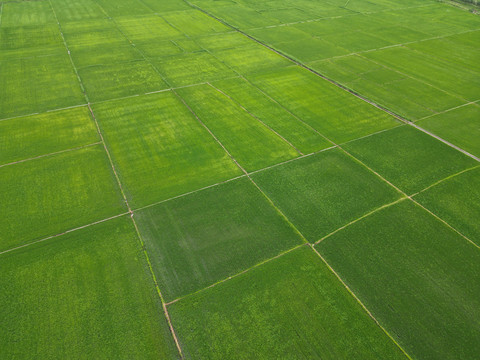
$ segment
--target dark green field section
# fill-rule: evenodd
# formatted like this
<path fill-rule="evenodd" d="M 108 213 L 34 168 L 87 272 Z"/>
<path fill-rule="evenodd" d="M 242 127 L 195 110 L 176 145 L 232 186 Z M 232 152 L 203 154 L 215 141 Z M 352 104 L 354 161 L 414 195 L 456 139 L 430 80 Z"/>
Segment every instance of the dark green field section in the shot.
<path fill-rule="evenodd" d="M 73 151 L 7 166 L 0 168 L 0 196 L 2 200 L 2 220 L 0 230 L 0 251 L 27 243 L 127 211 L 102 146 L 97 145 L 87 148 Z"/>
<path fill-rule="evenodd" d="M 480 347 L 480 21 L 478 5 L 439 0 L 0 0 L 0 331 L 0 359 L 412 359 L 478 360 Z"/>
<path fill-rule="evenodd" d="M 398 200 L 402 195 L 364 167 L 340 150 L 333 149 L 292 162 L 269 169 L 252 175 L 253 179 L 260 187 L 285 214 L 310 242 L 314 242 L 327 235 L 331 232 L 376 208 Z"/>
<path fill-rule="evenodd" d="M 135 214 L 151 260 L 153 268 L 167 301 L 189 294 L 226 278 L 302 243 L 301 238 L 268 202 L 257 188 L 247 178 L 242 178 L 140 211 Z"/>
<path fill-rule="evenodd" d="M 480 253 L 477 248 L 415 204 L 407 200 L 372 215 L 341 231 L 320 243 L 317 248 L 334 269 L 340 275 L 372 313 L 398 341 L 400 345 L 415 359 L 475 359 L 480 351 L 478 339 L 480 335 L 480 286 L 478 279 L 480 268 Z"/>
<path fill-rule="evenodd" d="M 100 141 L 94 122 L 87 107 L 79 107 L 75 108 L 57 111 L 8 120 L 0 121 L 0 165 L 78 147 L 88 145 Z"/>
<path fill-rule="evenodd" d="M 435 185 L 423 192 L 415 196 L 415 199 L 427 208 L 444 219 L 451 225 L 463 234 L 480 246 L 480 223 L 478 220 L 480 217 L 480 169 L 477 167 L 472 170 L 468 170 L 461 174 L 448 179 Z"/>
<path fill-rule="evenodd" d="M 132 205 L 137 208 L 189 192 L 243 174 L 240 170 L 215 140 L 172 92 L 166 92 L 98 104 L 94 105 L 94 111 L 111 152 L 112 158 L 118 169 L 120 178 L 126 189 L 126 194 Z"/>
<path fill-rule="evenodd" d="M 152 280 L 132 224 L 126 216 L 96 225 L 48 241 L 36 244 L 12 253 L 2 255 L 0 266 L 2 276 L 0 280 L 0 315 L 2 322 L 0 333 L 0 354 L 2 358 L 71 358 L 121 359 L 146 358 L 177 359 L 176 350 L 155 289 L 151 286 Z"/>
<path fill-rule="evenodd" d="M 476 165 L 478 162 L 426 134 L 407 126 L 404 126 L 344 145 L 345 149 L 403 191 L 410 195 L 423 189 L 439 180 Z M 381 153 L 377 149 L 382 149 Z"/>
<path fill-rule="evenodd" d="M 248 272 L 217 286 L 181 300 L 169 306 L 169 312 L 180 337 L 185 358 L 202 359 L 252 358 L 261 359 L 283 358 L 296 359 L 346 359 L 350 358 L 365 359 L 401 359 L 406 358 L 396 346 L 371 319 L 312 250 L 305 246 Z"/>

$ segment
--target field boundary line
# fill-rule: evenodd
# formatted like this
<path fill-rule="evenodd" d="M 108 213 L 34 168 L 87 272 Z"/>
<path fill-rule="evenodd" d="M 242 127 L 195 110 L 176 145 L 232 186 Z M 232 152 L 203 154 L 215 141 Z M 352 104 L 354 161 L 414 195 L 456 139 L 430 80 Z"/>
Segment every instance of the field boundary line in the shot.
<path fill-rule="evenodd" d="M 470 171 L 480 168 L 480 164 L 476 166 L 472 167 L 461 171 L 446 177 L 440 180 L 439 180 L 425 188 L 411 195 L 411 197 L 415 197 L 415 196 L 436 186 L 448 180 L 456 177 Z"/>
<path fill-rule="evenodd" d="M 440 115 L 460 108 L 465 107 L 469 105 L 478 105 L 478 99 L 477 101 L 473 101 L 465 103 L 461 105 L 457 106 L 435 113 L 413 121 L 413 123 L 416 123 L 423 120 L 433 117 L 437 115 Z"/>
<path fill-rule="evenodd" d="M 340 227 L 328 234 L 324 236 L 315 242 L 314 245 L 316 245 L 322 242 L 331 236 L 340 231 L 373 214 L 384 209 L 397 204 L 398 203 L 408 199 L 408 197 L 402 196 L 402 197 L 392 202 L 378 207 L 368 212 L 344 225 Z"/>
<path fill-rule="evenodd" d="M 84 86 L 70 53 L 68 46 L 61 30 L 61 26 L 59 22 L 52 4 L 50 0 L 48 0 L 57 20 L 60 31 L 72 65 L 77 75 L 78 81 L 87 101 L 87 106 L 94 121 L 106 154 L 118 186 L 126 206 L 136 232 L 139 244 L 143 252 L 152 277 L 153 282 L 162 306 L 164 316 L 167 321 L 169 328 L 171 334 L 180 357 L 183 359 L 182 351 L 168 312 L 154 272 L 142 237 L 140 233 L 136 222 L 134 218 L 134 214 L 130 206 L 112 158 L 106 143 L 102 132 L 94 113 Z M 101 5 L 96 2 L 99 7 L 101 8 L 105 15 L 108 15 Z M 118 28 L 114 20 L 112 20 L 116 27 Z M 122 33 L 127 40 L 129 40 L 126 36 Z"/>
<path fill-rule="evenodd" d="M 370 134 L 363 136 L 350 140 L 340 143 L 339 146 L 343 146 L 343 145 L 347 144 L 373 136 L 386 132 L 391 131 L 400 127 L 407 126 L 409 125 L 405 123 L 398 123 L 397 125 L 390 128 L 380 130 Z"/>
<path fill-rule="evenodd" d="M 275 134 L 276 135 L 291 147 L 298 153 L 303 156 L 304 154 L 291 143 L 280 134 L 252 113 L 247 109 L 240 103 L 232 98 L 232 97 L 213 85 L 209 82 L 207 82 L 208 85 L 229 99 L 253 118 L 259 122 L 265 127 Z"/>
<path fill-rule="evenodd" d="M 351 14 L 337 15 L 333 16 L 329 16 L 318 18 L 287 23 L 278 24 L 276 25 L 272 25 L 261 27 L 248 28 L 249 31 L 253 30 L 257 30 L 287 26 L 314 22 L 318 22 L 328 20 L 342 18 L 346 18 L 354 16 L 370 15 L 375 14 L 392 11 L 396 11 L 427 7 L 433 6 L 433 4 L 425 4 L 421 5 L 411 6 L 401 8 L 391 9 L 386 9 L 375 11 L 360 12 L 349 9 L 345 9 L 353 12 Z M 337 7 L 342 8 L 342 5 Z"/>
<path fill-rule="evenodd" d="M 376 324 L 388 337 L 402 352 L 408 359 L 413 360 L 411 357 L 402 347 L 392 336 L 380 323 L 364 304 L 351 289 L 333 268 L 317 250 L 312 244 L 308 244 L 313 251 L 330 270 L 335 276 L 343 285 L 344 287 Z"/>
<path fill-rule="evenodd" d="M 398 114 L 379 104 L 371 100 L 357 92 L 334 80 L 324 75 L 304 64 L 292 57 L 266 44 L 245 32 L 228 23 L 196 5 L 191 3 L 187 0 L 184 0 L 188 5 L 200 11 L 223 24 L 228 26 L 252 40 L 283 57 L 291 61 L 299 66 L 325 80 L 343 90 L 351 94 L 369 104 L 390 115 L 399 121 L 414 127 L 439 140 L 451 147 L 480 162 L 479 158 L 456 146 L 436 135 L 416 125 Z"/>
<path fill-rule="evenodd" d="M 287 254 L 301 247 L 308 245 L 308 244 L 304 243 L 295 246 L 287 250 L 281 252 L 273 257 L 263 260 L 256 264 L 233 275 L 229 276 L 210 285 L 206 287 L 200 289 L 188 294 L 179 297 L 165 304 L 169 306 L 179 301 L 181 301 L 211 288 L 235 278 L 248 272 L 267 263 L 279 258 L 286 254 Z"/>
<path fill-rule="evenodd" d="M 12 248 L 5 250 L 0 252 L 0 256 L 3 254 L 7 253 L 23 248 L 42 242 L 61 236 L 69 233 L 89 227 L 104 222 L 117 218 L 128 215 L 129 213 L 130 212 L 125 212 L 120 214 L 119 214 L 93 222 L 88 224 L 73 228 L 67 230 L 57 234 L 53 235 L 37 240 Z"/>
<path fill-rule="evenodd" d="M 0 165 L 0 168 L 7 166 L 13 165 L 43 158 L 48 157 L 55 155 L 78 150 L 79 150 L 101 144 L 103 143 L 100 141 L 93 143 L 92 143 L 85 145 L 79 146 L 74 148 L 70 148 L 63 150 L 46 154 L 41 155 L 34 157 L 24 159 Z"/>
<path fill-rule="evenodd" d="M 73 105 L 68 107 L 51 109 L 39 112 L 32 113 L 14 116 L 12 117 L 2 118 L 1 117 L 0 122 L 4 121 L 13 120 L 18 118 L 27 117 L 46 114 L 51 112 L 55 112 L 74 108 L 83 107 L 88 105 L 88 103 L 84 103 L 86 104 Z"/>

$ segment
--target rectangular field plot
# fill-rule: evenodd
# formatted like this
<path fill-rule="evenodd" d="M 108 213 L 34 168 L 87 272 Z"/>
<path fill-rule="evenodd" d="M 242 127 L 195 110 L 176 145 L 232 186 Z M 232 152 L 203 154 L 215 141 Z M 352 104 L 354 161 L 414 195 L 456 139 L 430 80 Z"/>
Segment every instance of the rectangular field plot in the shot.
<path fill-rule="evenodd" d="M 294 146 L 302 152 L 306 154 L 332 146 L 333 144 L 325 139 L 313 129 L 294 116 L 246 80 L 241 78 L 236 78 L 215 82 L 214 81 L 213 85 L 229 96 L 236 102 L 242 106 L 252 114 L 279 133 Z"/>
<path fill-rule="evenodd" d="M 74 64 L 78 69 L 89 66 L 96 65 L 103 65 L 114 66 L 126 62 L 143 60 L 142 54 L 133 46 L 131 44 L 120 42 L 122 43 L 114 42 L 116 43 L 111 43 L 87 46 L 74 46 L 70 47 L 71 54 Z"/>
<path fill-rule="evenodd" d="M 249 359 L 296 358 L 319 359 L 406 359 L 398 347 L 385 335 L 312 250 L 305 246 L 228 281 L 172 304 L 168 308 L 186 359 L 225 359 L 236 358 Z"/>
<path fill-rule="evenodd" d="M 346 144 L 344 148 L 396 186 L 409 195 L 419 191 L 442 179 L 465 169 L 475 166 L 477 162 L 458 151 L 430 136 L 409 126 L 403 126 L 380 134 Z"/>
<path fill-rule="evenodd" d="M 150 16 L 134 17 L 122 17 L 115 20 L 116 23 L 122 31 L 131 41 L 135 42 L 141 40 L 151 39 L 160 40 L 171 40 L 183 37 L 183 33 L 169 25 L 164 19 L 157 15 L 148 15 Z"/>
<path fill-rule="evenodd" d="M 93 0 L 50 0 L 51 3 L 59 20 L 61 23 L 74 21 L 85 20 L 100 18 L 106 17 L 102 10 L 97 3 Z"/>
<path fill-rule="evenodd" d="M 108 65 L 101 65 L 82 68 L 78 70 L 90 101 L 95 102 L 123 97 L 127 96 L 143 94 L 150 92 L 166 89 L 169 87 L 150 63 L 142 60 Z"/>
<path fill-rule="evenodd" d="M 348 141 L 378 131 L 394 127 L 398 125 L 397 121 L 391 116 L 386 113 L 338 88 L 312 73 L 298 67 L 289 68 L 249 77 L 254 84 L 294 114 L 331 140 L 337 143 Z"/>
<path fill-rule="evenodd" d="M 314 242 L 374 209 L 397 200 L 402 196 L 398 192 L 338 149 L 333 149 L 253 174 L 252 178 L 310 242 Z"/>
<path fill-rule="evenodd" d="M 65 37 L 66 41 L 69 46 L 87 46 L 117 42 L 122 42 L 128 44 L 127 40 L 112 20 L 104 19 L 94 19 L 96 20 L 91 20 L 62 23 L 62 30 Z"/>
<path fill-rule="evenodd" d="M 300 237 L 276 211 L 256 187 L 245 177 L 136 212 L 135 217 L 138 221 L 138 225 L 164 298 L 168 301 L 192 293 L 244 270 L 260 262 L 302 243 Z"/>
<path fill-rule="evenodd" d="M 182 103 L 172 92 L 161 93 L 93 105 L 95 115 L 102 130 L 131 205 L 135 208 L 147 205 L 232 178 L 241 174 L 240 170 Z"/>
<path fill-rule="evenodd" d="M 475 103 L 460 107 L 444 113 L 439 114 L 417 122 L 418 125 L 425 129 L 430 131 L 448 141 L 458 146 L 476 156 L 480 158 L 480 102 Z"/>
<path fill-rule="evenodd" d="M 358 55 L 353 55 L 345 57 L 309 63 L 310 67 L 350 88 L 393 111 L 411 120 L 415 120 L 465 103 L 465 101 L 430 85 L 402 74 Z"/>
<path fill-rule="evenodd" d="M 125 206 L 104 150 L 101 144 L 83 149 L 64 153 L 0 168 L 0 197 L 2 201 L 2 222 L 0 226 L 0 251 L 6 250 L 39 239 L 115 215 L 125 211 Z"/>
<path fill-rule="evenodd" d="M 476 169 L 468 171 L 459 175 L 446 180 L 415 196 L 417 201 L 446 221 L 456 229 L 480 246 L 480 208 L 480 169 Z"/>
<path fill-rule="evenodd" d="M 176 87 L 202 83 L 215 80 L 234 77 L 239 75 L 222 62 L 207 52 L 202 52 L 193 54 L 182 54 L 177 56 L 173 56 L 163 59 L 151 59 L 154 65 L 166 79 L 171 86 Z"/>
<path fill-rule="evenodd" d="M 0 118 L 5 118 L 17 115 L 23 115 L 76 105 L 85 104 L 85 98 L 66 52 L 60 55 L 54 55 L 45 57 L 29 58 L 6 61 L 0 61 Z"/>
<path fill-rule="evenodd" d="M 240 73 L 245 74 L 263 71 L 264 70 L 273 69 L 293 65 L 293 63 L 285 58 L 266 48 L 256 44 L 252 44 L 252 45 L 219 51 L 214 52 L 214 55 L 228 66 L 232 68 Z"/>
<path fill-rule="evenodd" d="M 326 260 L 385 328 L 399 343 L 412 358 L 425 359 L 475 359 L 480 351 L 480 326 L 478 322 L 480 315 L 480 284 L 477 279 L 480 269 L 480 252 L 474 246 L 421 208 L 407 200 L 376 213 L 346 228 L 316 246 Z"/>
<path fill-rule="evenodd" d="M 100 141 L 97 130 L 87 107 L 79 107 L 71 109 L 57 111 L 0 121 L 0 165 L 29 158 L 86 145 Z"/>
<path fill-rule="evenodd" d="M 57 24 L 50 24 L 46 25 L 29 26 L 15 27 L 0 27 L 0 59 L 19 58 L 24 58 L 34 56 L 44 56 L 54 53 L 58 53 L 60 49 L 65 53 L 65 49 L 59 29 Z"/>
<path fill-rule="evenodd" d="M 2 27 L 17 26 L 42 25 L 47 24 L 56 24 L 56 18 L 48 1 L 22 1 L 20 2 L 8 2 L 2 4 L 1 21 Z"/>
<path fill-rule="evenodd" d="M 252 171 L 299 156 L 298 152 L 282 138 L 240 107 L 229 98 L 208 84 L 198 86 L 179 89 L 178 92 L 193 111 L 219 140 L 246 171 Z"/>
<path fill-rule="evenodd" d="M 232 49 L 243 46 L 252 45 L 253 41 L 244 35 L 240 33 L 236 32 L 230 32 L 228 33 L 220 33 L 212 34 L 209 36 L 203 36 L 195 38 L 195 41 L 203 48 L 209 51 L 215 52 L 216 51 L 226 49 Z"/>
<path fill-rule="evenodd" d="M 99 224 L 9 253 L 0 255 L 0 270 L 2 274 L 0 281 L 0 315 L 2 322 L 0 341 L 0 357 L 4 359 L 15 358 L 49 358 L 78 359 L 88 357 L 99 359 L 109 358 L 126 359 L 136 358 L 149 359 L 177 359 L 178 357 L 166 320 L 134 228 L 128 216 Z"/>
<path fill-rule="evenodd" d="M 188 10 L 184 11 L 171 12 L 160 15 L 175 28 L 185 33 L 187 36 L 192 37 L 203 35 L 233 31 L 232 29 L 215 20 L 202 12 L 197 10 Z"/>
<path fill-rule="evenodd" d="M 96 0 L 99 5 L 108 16 L 113 17 L 123 16 L 127 15 L 134 16 L 138 15 L 149 14 L 153 12 L 145 3 L 140 0 L 117 0 L 113 1 L 109 0 Z"/>

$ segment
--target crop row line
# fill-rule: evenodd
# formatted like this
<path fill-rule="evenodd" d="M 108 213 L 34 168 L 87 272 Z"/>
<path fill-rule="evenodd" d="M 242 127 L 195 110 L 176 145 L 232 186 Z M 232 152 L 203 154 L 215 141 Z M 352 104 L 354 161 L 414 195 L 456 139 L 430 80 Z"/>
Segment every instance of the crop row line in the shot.
<path fill-rule="evenodd" d="M 415 123 L 419 121 L 427 119 L 433 117 L 437 115 L 443 114 L 466 106 L 476 104 L 474 105 L 480 106 L 479 101 L 480 100 L 475 100 L 477 101 L 472 101 L 444 110 L 440 112 L 436 112 L 435 114 L 432 114 L 416 120 L 414 121 Z"/>

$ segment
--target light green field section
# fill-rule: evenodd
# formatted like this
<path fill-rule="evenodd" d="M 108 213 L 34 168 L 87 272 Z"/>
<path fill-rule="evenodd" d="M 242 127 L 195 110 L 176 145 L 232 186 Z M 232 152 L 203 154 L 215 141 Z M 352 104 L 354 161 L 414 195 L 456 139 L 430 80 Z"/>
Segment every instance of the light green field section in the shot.
<path fill-rule="evenodd" d="M 96 102 L 134 95 L 139 95 L 151 92 L 167 89 L 169 87 L 150 63 L 142 60 L 116 64 L 91 66 L 79 69 L 78 72 L 87 93 L 88 97 L 91 102 Z"/>
<path fill-rule="evenodd" d="M 111 20 L 105 19 L 96 19 L 92 20 L 69 22 L 62 23 L 62 31 L 69 46 L 89 46 L 110 43 L 119 42 L 128 43 L 121 31 L 117 28 L 115 23 Z"/>
<path fill-rule="evenodd" d="M 235 103 L 229 98 L 208 84 L 198 86 L 179 89 L 178 92 L 188 105 L 199 118 L 219 140 L 246 171 L 252 171 L 300 156 L 297 151 L 280 137 Z"/>
<path fill-rule="evenodd" d="M 305 154 L 320 150 L 329 147 L 333 145 L 313 129 L 294 116 L 260 90 L 244 79 L 238 78 L 215 82 L 212 85 L 219 89 L 243 107 L 254 116 L 269 126 L 280 134 L 294 146 Z"/>
<path fill-rule="evenodd" d="M 375 317 L 413 358 L 424 359 L 475 359 L 480 351 L 478 339 L 480 335 L 480 285 L 477 280 L 480 269 L 480 252 L 475 247 L 418 206 L 407 200 L 363 219 L 320 243 L 317 248 L 334 269 L 345 281 Z"/>
<path fill-rule="evenodd" d="M 475 166 L 477 162 L 458 151 L 424 133 L 409 126 L 404 126 L 379 134 L 346 144 L 344 148 L 364 163 L 403 191 L 410 195 L 421 190 L 442 179 L 468 168 Z"/>
<path fill-rule="evenodd" d="M 480 217 L 480 169 L 477 168 L 451 178 L 415 196 L 416 200 L 446 221 L 463 234 L 480 246 L 480 224 L 478 220 Z"/>
<path fill-rule="evenodd" d="M 187 10 L 185 11 L 171 12 L 161 15 L 171 26 L 183 32 L 190 37 L 226 32 L 232 31 L 232 29 L 211 18 L 200 11 L 194 10 Z"/>
<path fill-rule="evenodd" d="M 18 246 L 121 213 L 126 209 L 109 164 L 102 145 L 98 145 L 83 149 L 64 153 L 0 168 L 0 197 L 2 201 L 2 221 L 0 225 L 0 251 L 6 250 Z"/>
<path fill-rule="evenodd" d="M 242 47 L 236 47 L 232 49 L 228 49 L 214 52 L 214 55 L 228 66 L 242 74 L 246 74 L 264 71 L 265 70 L 284 67 L 292 65 L 292 62 L 270 50 L 260 45 L 252 44 Z"/>
<path fill-rule="evenodd" d="M 161 93 L 93 105 L 94 112 L 99 123 L 132 207 L 137 208 L 189 192 L 240 175 L 241 171 L 183 104 L 172 92 Z"/>
<path fill-rule="evenodd" d="M 179 338 L 186 359 L 206 358 L 211 359 L 249 358 L 262 359 L 282 358 L 295 359 L 401 359 L 405 357 L 392 341 L 385 335 L 312 250 L 305 246 L 215 287 L 174 303 L 168 309 Z"/>
<path fill-rule="evenodd" d="M 136 17 L 131 17 L 129 16 L 116 19 L 115 22 L 119 27 L 120 29 L 131 41 L 136 42 L 140 40 L 155 39 L 155 41 L 162 40 L 171 40 L 176 38 L 180 38 L 183 36 L 181 32 L 171 26 L 163 19 L 159 16 L 155 15 L 148 15 L 150 16 Z"/>
<path fill-rule="evenodd" d="M 183 1 L 173 0 L 164 0 L 160 1 L 156 0 L 141 0 L 145 5 L 153 11 L 157 13 L 164 13 L 169 11 L 173 11 L 188 10 L 192 8 Z"/>
<path fill-rule="evenodd" d="M 0 165 L 47 154 L 94 143 L 100 141 L 97 130 L 87 107 L 80 107 L 71 109 L 57 111 L 7 120 L 0 121 Z"/>
<path fill-rule="evenodd" d="M 163 59 L 153 59 L 151 60 L 154 65 L 164 77 L 169 84 L 174 87 L 178 87 L 185 86 L 238 76 L 238 74 L 212 55 L 206 52 L 199 52 L 201 53 L 176 55 Z"/>
<path fill-rule="evenodd" d="M 117 0 L 113 1 L 109 0 L 95 0 L 101 8 L 108 16 L 113 17 L 124 16 L 128 15 L 131 16 L 135 16 L 147 14 L 151 14 L 153 12 L 143 1 L 139 0 Z"/>
<path fill-rule="evenodd" d="M 24 115 L 54 109 L 62 108 L 85 103 L 85 99 L 66 52 L 62 54 L 44 57 L 29 58 L 6 61 L 0 61 L 0 119 L 18 115 Z"/>
<path fill-rule="evenodd" d="M 458 146 L 476 156 L 480 158 L 480 103 L 477 102 L 443 113 L 418 121 L 417 125 L 432 132 L 446 140 Z"/>
<path fill-rule="evenodd" d="M 151 359 L 174 359 L 178 357 L 161 305 L 132 224 L 128 217 L 122 217 L 9 253 L 0 255 L 0 269 L 2 276 L 0 283 L 0 315 L 2 322 L 0 341 L 0 358 L 61 358 L 130 359 L 134 358 Z"/>
<path fill-rule="evenodd" d="M 391 116 L 369 104 L 353 96 L 304 69 L 297 67 L 289 68 L 248 77 L 259 88 L 305 122 L 334 142 L 339 143 L 347 141 L 379 131 L 397 126 L 398 122 Z"/>
<path fill-rule="evenodd" d="M 95 65 L 116 66 L 120 66 L 121 63 L 143 60 L 142 55 L 137 51 L 135 47 L 129 44 L 121 42 L 121 43 L 116 42 L 109 44 L 103 44 L 87 46 L 74 46 L 70 48 L 73 61 L 75 65 L 78 69 Z"/>
<path fill-rule="evenodd" d="M 214 52 L 219 50 L 228 49 L 234 49 L 243 46 L 252 45 L 252 40 L 241 34 L 237 32 L 231 32 L 227 33 L 213 34 L 209 36 L 204 36 L 195 38 L 195 41 L 206 50 Z"/>
<path fill-rule="evenodd" d="M 395 190 L 361 165 L 340 150 L 333 149 L 251 175 L 253 179 L 309 241 L 314 242 L 352 221 L 379 207 L 399 199 L 401 195 Z"/>
<path fill-rule="evenodd" d="M 138 222 L 140 231 L 165 300 L 170 301 L 199 290 L 244 270 L 260 262 L 302 243 L 301 238 L 279 214 L 255 186 L 246 178 L 242 178 L 155 206 L 135 213 L 135 218 Z"/>
<path fill-rule="evenodd" d="M 94 19 L 102 18 L 105 16 L 95 0 L 50 0 L 51 3 L 56 15 L 61 23 L 74 21 Z"/>
<path fill-rule="evenodd" d="M 1 21 L 1 27 L 20 26 L 40 25 L 51 24 L 56 24 L 54 13 L 48 1 L 23 1 L 19 2 L 9 2 L 2 4 Z"/>

